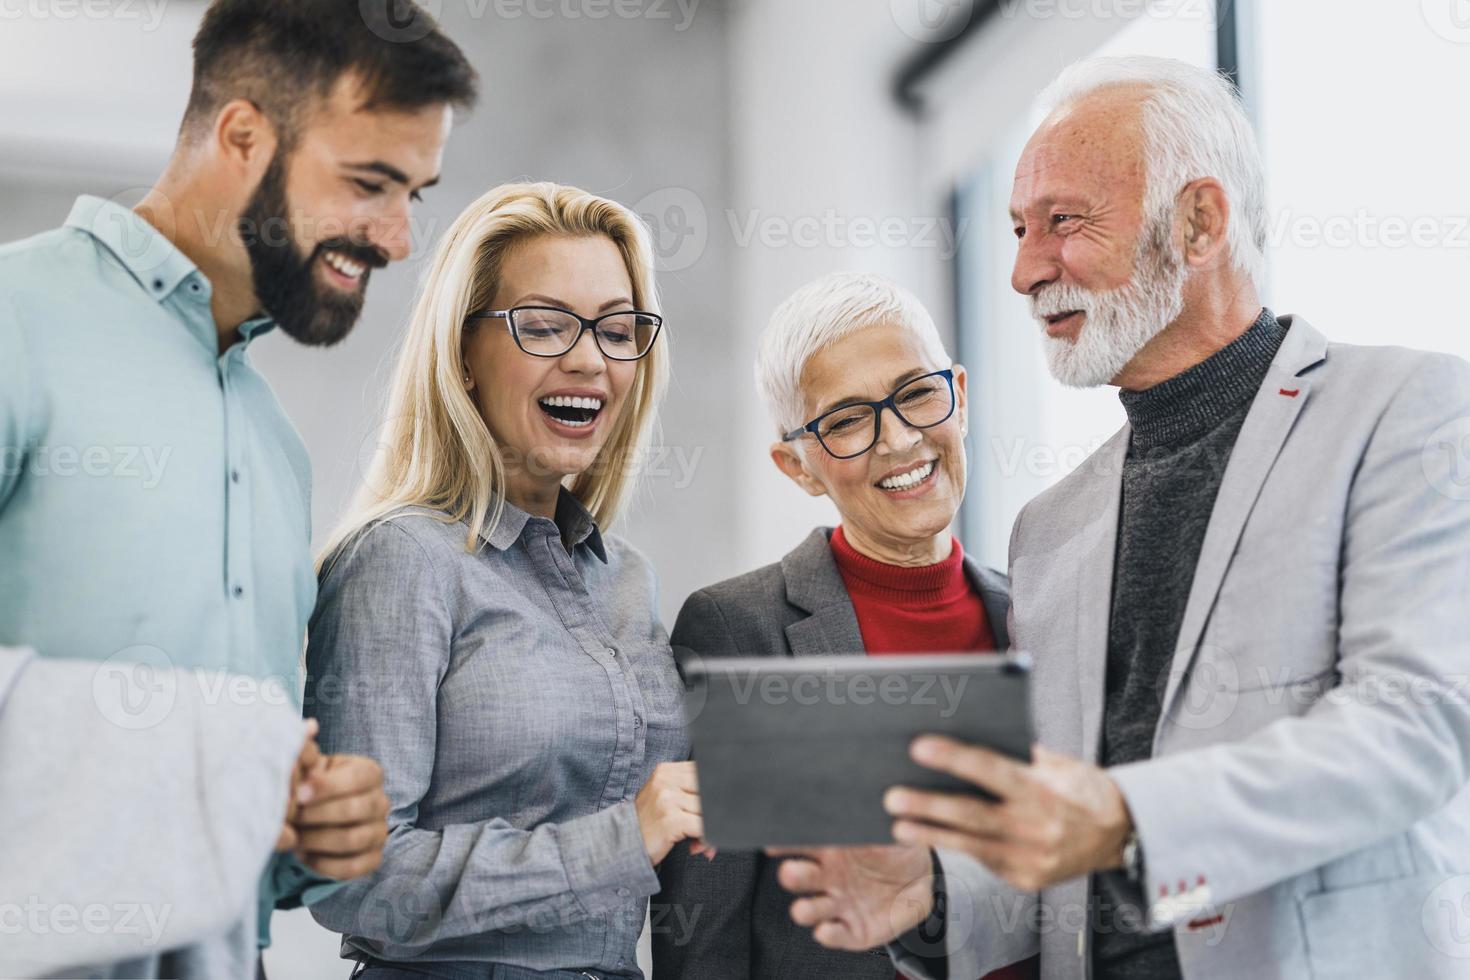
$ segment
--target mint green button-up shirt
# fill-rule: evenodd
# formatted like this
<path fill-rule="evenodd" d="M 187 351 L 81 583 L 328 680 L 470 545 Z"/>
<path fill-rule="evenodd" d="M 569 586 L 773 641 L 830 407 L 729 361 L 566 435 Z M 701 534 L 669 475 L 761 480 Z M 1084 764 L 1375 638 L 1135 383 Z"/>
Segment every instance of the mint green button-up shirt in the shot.
<path fill-rule="evenodd" d="M 304 445 L 247 353 L 252 342 L 275 326 L 264 317 L 242 325 L 239 341 L 220 355 L 208 279 L 169 240 L 127 208 L 97 198 L 81 197 L 62 228 L 0 247 L 0 646 L 26 646 L 46 657 L 145 660 L 277 680 L 293 696 L 299 696 L 301 645 L 317 591 L 310 550 L 310 464 Z M 298 896 L 309 875 L 292 861 L 276 860 L 266 877 L 264 899 Z"/>

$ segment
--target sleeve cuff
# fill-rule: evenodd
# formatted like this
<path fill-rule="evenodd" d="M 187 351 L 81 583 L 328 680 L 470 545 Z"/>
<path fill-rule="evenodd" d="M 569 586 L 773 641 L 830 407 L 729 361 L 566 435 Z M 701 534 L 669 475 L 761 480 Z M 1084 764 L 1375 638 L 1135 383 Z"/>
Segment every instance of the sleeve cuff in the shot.
<path fill-rule="evenodd" d="M 1197 824 L 1190 809 L 1210 806 L 1205 794 L 1192 791 L 1187 779 L 1181 779 L 1176 760 L 1166 757 L 1111 767 L 1109 774 L 1125 798 L 1144 852 L 1143 875 L 1138 883 L 1140 906 L 1144 911 L 1146 929 L 1160 931 L 1212 914 L 1215 890 L 1208 869 L 1219 866 L 1202 837 L 1187 853 L 1187 859 L 1170 851 L 1168 825 L 1203 826 L 1207 817 L 1201 812 Z"/>
<path fill-rule="evenodd" d="M 598 813 L 559 825 L 557 839 L 570 888 L 588 916 L 595 916 L 624 907 L 631 901 L 650 897 L 659 891 L 659 879 L 646 853 L 634 804 L 623 802 Z"/>
<path fill-rule="evenodd" d="M 34 651 L 27 648 L 16 648 L 0 647 L 0 710 L 3 710 L 4 705 L 10 691 L 34 655 Z"/>
<path fill-rule="evenodd" d="M 928 918 L 890 944 L 889 952 L 896 965 L 909 977 L 925 980 L 948 980 L 948 959 L 946 950 L 947 932 L 947 897 L 943 868 L 936 851 L 931 850 L 934 903 Z"/>

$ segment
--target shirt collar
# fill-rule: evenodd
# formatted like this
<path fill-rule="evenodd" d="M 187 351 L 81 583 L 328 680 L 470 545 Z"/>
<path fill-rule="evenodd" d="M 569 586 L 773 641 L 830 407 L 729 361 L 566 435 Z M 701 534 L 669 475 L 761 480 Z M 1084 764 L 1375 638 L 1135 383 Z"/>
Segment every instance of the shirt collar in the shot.
<path fill-rule="evenodd" d="M 572 491 L 564 487 L 559 492 L 554 521 L 533 516 L 505 500 L 502 504 L 503 509 L 499 521 L 491 528 L 482 529 L 480 537 L 497 550 L 504 551 L 517 542 L 530 525 L 551 525 L 572 548 L 585 545 L 604 565 L 608 562 L 605 546 L 599 529 L 592 515 Z"/>
<path fill-rule="evenodd" d="M 202 289 L 209 290 L 213 286 L 193 262 L 156 228 L 133 211 L 113 201 L 85 194 L 77 199 L 64 225 L 80 230 L 109 251 L 155 301 L 161 302 L 171 295 L 184 281 L 194 277 Z M 247 342 L 273 328 L 276 324 L 269 317 L 261 316 L 245 322 L 238 328 L 242 340 Z"/>

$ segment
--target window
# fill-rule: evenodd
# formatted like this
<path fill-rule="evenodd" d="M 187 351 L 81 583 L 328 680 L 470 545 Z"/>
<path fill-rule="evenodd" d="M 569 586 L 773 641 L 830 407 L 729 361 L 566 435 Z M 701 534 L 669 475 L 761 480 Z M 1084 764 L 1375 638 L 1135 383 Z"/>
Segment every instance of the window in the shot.
<path fill-rule="evenodd" d="M 1390 4 L 1360 0 L 1294 0 L 1290 3 L 1257 3 L 1254 101 L 1265 156 L 1270 216 L 1268 304 L 1281 313 L 1299 313 L 1335 341 L 1402 345 L 1470 355 L 1470 334 L 1462 306 L 1450 302 L 1470 271 L 1470 195 L 1466 191 L 1470 130 L 1464 123 L 1463 99 L 1470 86 L 1470 3 L 1465 0 L 1415 0 Z"/>

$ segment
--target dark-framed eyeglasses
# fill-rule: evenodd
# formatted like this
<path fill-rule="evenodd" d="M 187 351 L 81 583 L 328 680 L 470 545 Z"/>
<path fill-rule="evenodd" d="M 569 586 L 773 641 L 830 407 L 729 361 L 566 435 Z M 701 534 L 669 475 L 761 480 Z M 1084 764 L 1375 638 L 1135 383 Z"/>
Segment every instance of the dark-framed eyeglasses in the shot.
<path fill-rule="evenodd" d="M 503 319 L 518 347 L 527 354 L 540 357 L 560 357 L 572 349 L 580 340 L 584 332 L 591 330 L 600 351 L 611 360 L 630 361 L 641 359 L 651 350 L 663 324 L 662 316 L 642 311 L 618 311 L 589 320 L 565 309 L 546 306 L 521 306 L 505 310 L 485 310 L 469 313 L 468 319 Z"/>
<path fill-rule="evenodd" d="M 862 455 L 872 449 L 880 437 L 883 409 L 889 409 L 899 421 L 914 429 L 927 429 L 941 424 L 953 415 L 956 405 L 952 368 L 916 377 L 906 382 L 881 401 L 847 403 L 826 412 L 801 427 L 785 434 L 782 441 L 792 441 L 808 434 L 814 435 L 827 453 L 838 459 L 849 459 Z"/>

